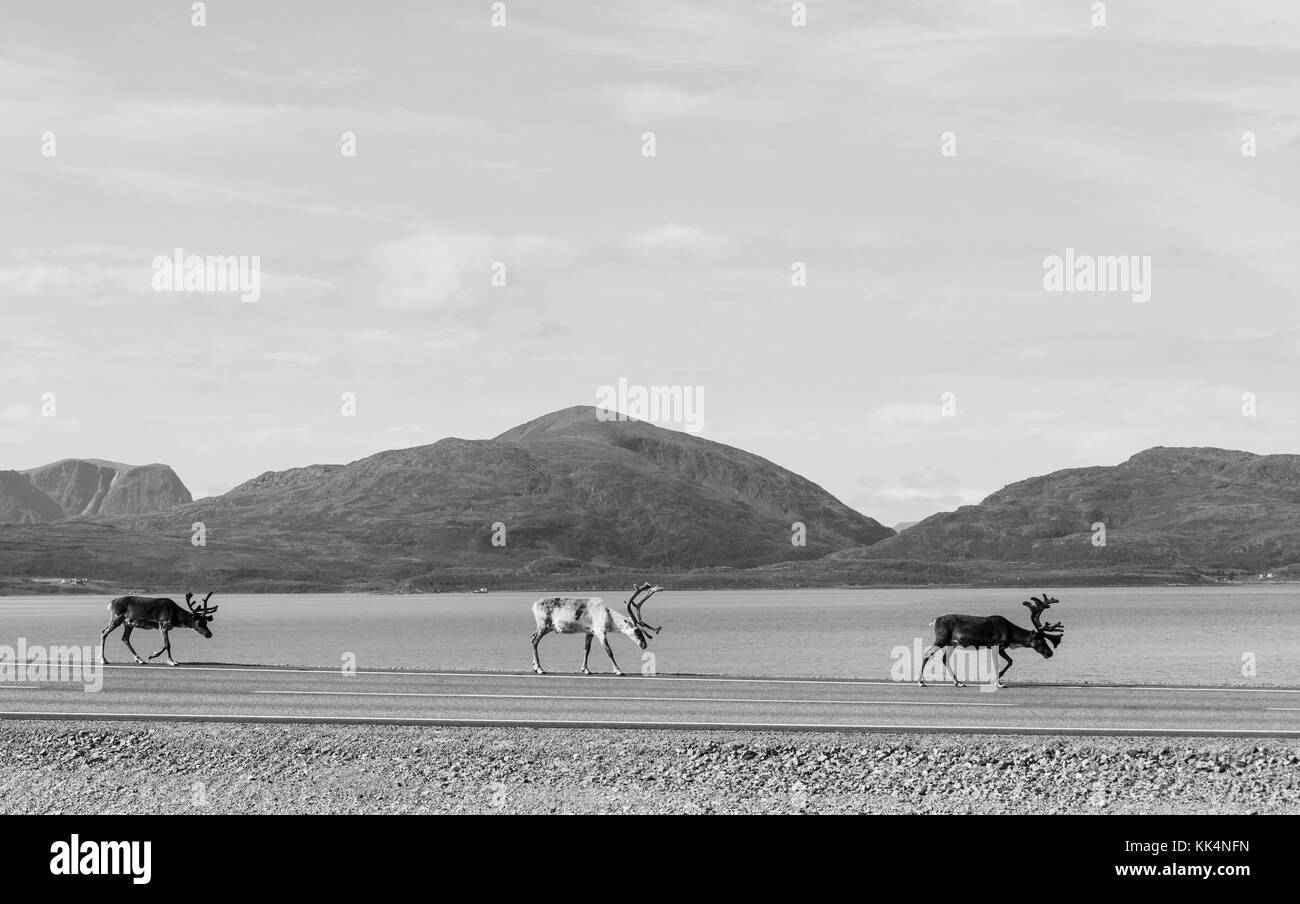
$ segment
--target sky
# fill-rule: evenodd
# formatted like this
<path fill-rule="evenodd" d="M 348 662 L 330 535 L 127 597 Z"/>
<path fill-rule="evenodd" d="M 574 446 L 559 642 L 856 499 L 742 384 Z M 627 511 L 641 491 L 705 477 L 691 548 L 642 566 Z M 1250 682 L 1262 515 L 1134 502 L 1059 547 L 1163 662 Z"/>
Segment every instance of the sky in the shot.
<path fill-rule="evenodd" d="M 268 470 L 347 460 L 452 436 L 484 439 L 557 408 L 594 403 L 605 385 L 689 387 L 697 392 L 700 436 L 744 448 L 805 476 L 886 525 L 973 503 L 1011 481 L 1068 467 L 1113 464 L 1156 444 L 1300 453 L 1300 3 L 1112 2 L 1069 0 L 808 0 L 803 21 L 791 2 L 655 0 L 360 3 L 211 1 L 208 5 L 47 1 L 3 6 L 0 31 L 0 470 L 74 457 L 171 464 L 196 496 L 217 494 Z M 155 292 L 155 258 L 188 255 L 257 257 L 261 289 L 254 303 L 228 291 Z M 1125 292 L 1047 291 L 1044 261 L 1070 248 L 1079 256 L 1123 256 L 1149 265 L 1149 301 Z"/>

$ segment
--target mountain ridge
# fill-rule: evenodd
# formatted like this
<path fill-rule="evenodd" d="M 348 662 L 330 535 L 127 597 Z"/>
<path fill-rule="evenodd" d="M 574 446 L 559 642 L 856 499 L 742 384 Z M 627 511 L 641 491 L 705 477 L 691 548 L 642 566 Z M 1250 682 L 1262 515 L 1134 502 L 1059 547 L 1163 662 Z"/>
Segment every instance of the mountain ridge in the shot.
<path fill-rule="evenodd" d="M 132 529 L 175 534 L 199 520 L 242 537 L 299 535 L 332 545 L 345 540 L 389 556 L 408 557 L 432 567 L 446 558 L 522 566 L 541 558 L 611 565 L 679 567 L 748 566 L 817 555 L 890 537 L 893 531 L 843 504 L 810 480 L 742 450 L 638 421 L 600 422 L 594 407 L 578 406 L 540 417 L 489 440 L 446 438 L 427 445 L 379 452 L 345 465 L 314 465 L 259 475 L 222 495 L 141 517 L 112 519 L 112 523 Z M 807 546 L 792 545 L 793 523 L 806 525 Z M 493 534 L 504 535 L 501 546 L 493 543 Z"/>
<path fill-rule="evenodd" d="M 1061 469 L 1010 483 L 973 505 L 930 516 L 898 533 L 846 505 L 812 481 L 747 451 L 636 420 L 605 420 L 591 406 L 574 406 L 537 417 L 488 439 L 445 438 L 430 444 L 375 453 L 346 464 L 318 464 L 261 473 L 224 494 L 144 512 L 104 515 L 100 483 L 84 482 L 63 502 L 69 508 L 99 505 L 100 514 L 67 516 L 24 472 L 0 472 L 0 515 L 21 521 L 0 534 L 0 575 L 61 573 L 113 577 L 139 585 L 146 579 L 294 589 L 418 589 L 559 580 L 599 583 L 598 575 L 690 575 L 712 587 L 1015 582 L 1034 574 L 1114 582 L 1216 579 L 1257 570 L 1282 572 L 1300 560 L 1300 457 L 1204 447 L 1151 447 L 1115 465 Z M 95 461 L 68 459 L 42 468 L 98 474 Z M 194 524 L 203 523 L 207 545 L 191 543 Z"/>
<path fill-rule="evenodd" d="M 58 505 L 64 517 L 86 517 L 142 514 L 193 501 L 192 495 L 169 466 L 157 463 L 137 466 L 97 459 L 64 459 L 22 472 L 36 489 L 46 495 Z"/>
<path fill-rule="evenodd" d="M 869 557 L 925 558 L 941 554 L 951 559 L 978 559 L 1084 565 L 1102 563 L 1194 564 L 1202 567 L 1251 569 L 1300 561 L 1300 454 L 1268 455 L 1209 447 L 1156 447 L 1140 451 L 1118 465 L 1063 469 L 1008 484 L 979 503 L 929 517 L 864 554 Z"/>

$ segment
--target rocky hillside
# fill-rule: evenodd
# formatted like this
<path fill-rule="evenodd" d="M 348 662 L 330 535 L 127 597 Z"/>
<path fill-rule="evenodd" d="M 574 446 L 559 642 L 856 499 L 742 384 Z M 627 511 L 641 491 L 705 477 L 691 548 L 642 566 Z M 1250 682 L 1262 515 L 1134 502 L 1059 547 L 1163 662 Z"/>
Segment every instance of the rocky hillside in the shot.
<path fill-rule="evenodd" d="M 1156 448 L 1143 451 L 1117 466 L 1068 469 L 1010 484 L 978 504 L 933 516 L 862 553 L 862 557 L 926 560 L 976 559 L 1078 565 L 1116 564 L 1157 565 L 1185 564 L 1203 568 L 1261 569 L 1300 561 L 1300 456 L 1255 454 L 1211 448 Z M 1106 546 L 1093 545 L 1093 524 L 1104 523 Z"/>
<path fill-rule="evenodd" d="M 98 460 L 67 459 L 24 472 L 34 487 L 54 500 L 65 516 L 121 516 L 151 513 L 192 501 L 192 495 L 169 466 L 161 464 L 134 466 Z"/>
<path fill-rule="evenodd" d="M 850 509 L 815 484 L 752 453 L 641 422 L 602 422 L 591 407 L 558 411 L 486 440 L 446 439 L 427 446 L 383 452 L 345 465 L 318 465 L 262 474 L 226 494 L 143 514 L 110 514 L 119 503 L 176 498 L 169 470 L 127 469 L 105 484 L 102 472 L 67 463 L 37 470 L 61 506 L 23 474 L 0 472 L 0 519 L 13 525 L 0 531 L 0 577 L 70 574 L 137 585 L 187 582 L 261 589 L 429 589 L 471 586 L 591 586 L 653 575 L 685 577 L 696 586 L 831 586 L 847 584 L 1128 582 L 1217 579 L 1244 571 L 1283 574 L 1300 559 L 1300 455 L 1263 455 L 1207 448 L 1152 448 L 1117 466 L 1068 469 L 1011 484 L 976 505 L 932 516 L 898 533 Z M 793 522 L 806 525 L 806 547 L 790 544 Z M 190 543 L 193 523 L 206 525 L 206 546 Z M 1093 545 L 1096 523 L 1105 524 L 1106 544 Z"/>
<path fill-rule="evenodd" d="M 627 452 L 639 462 L 647 463 L 666 475 L 748 508 L 760 517 L 774 519 L 782 526 L 782 544 L 789 546 L 790 523 L 799 520 L 808 526 L 810 548 L 869 545 L 892 535 L 894 531 L 848 507 L 814 483 L 767 460 L 742 450 L 638 421 L 601 421 L 592 407 L 578 406 L 544 416 L 500 435 L 495 442 L 518 444 L 535 451 L 547 451 L 559 457 L 582 444 L 595 444 Z"/>
<path fill-rule="evenodd" d="M 64 514 L 56 502 L 36 488 L 25 474 L 14 471 L 0 471 L 0 524 L 28 524 L 49 522 L 63 518 Z"/>
<path fill-rule="evenodd" d="M 224 541 L 266 548 L 269 564 L 289 554 L 295 569 L 317 558 L 355 560 L 358 573 L 423 575 L 448 566 L 532 568 L 545 572 L 584 564 L 682 569 L 717 566 L 745 566 L 820 556 L 835 550 L 868 544 L 892 535 L 891 530 L 845 506 L 817 485 L 760 457 L 721 444 L 639 422 L 600 422 L 593 407 L 554 412 L 490 440 L 446 439 L 428 446 L 384 452 L 343 466 L 321 465 L 262 475 L 223 495 L 147 517 L 112 519 L 115 526 L 180 537 L 198 520 Z M 806 547 L 791 544 L 791 524 L 806 524 Z M 504 525 L 504 546 L 493 544 L 496 524 Z"/>

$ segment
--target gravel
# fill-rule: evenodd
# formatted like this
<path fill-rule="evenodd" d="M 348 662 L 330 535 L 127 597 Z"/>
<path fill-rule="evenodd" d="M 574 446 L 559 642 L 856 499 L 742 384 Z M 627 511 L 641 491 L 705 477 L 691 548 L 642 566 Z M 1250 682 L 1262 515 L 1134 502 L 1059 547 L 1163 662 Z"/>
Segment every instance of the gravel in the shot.
<path fill-rule="evenodd" d="M 1300 813 L 1300 745 L 1290 741 L 1166 738 L 650 731 L 588 729 L 371 727 L 238 724 L 6 721 L 0 731 L 0 813 L 1205 813 Z"/>

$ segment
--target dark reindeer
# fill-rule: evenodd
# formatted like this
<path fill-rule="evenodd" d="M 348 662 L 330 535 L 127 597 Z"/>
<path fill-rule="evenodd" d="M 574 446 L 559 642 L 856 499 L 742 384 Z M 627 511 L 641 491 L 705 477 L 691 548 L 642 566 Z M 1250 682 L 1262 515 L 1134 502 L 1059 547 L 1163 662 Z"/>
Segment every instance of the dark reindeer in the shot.
<path fill-rule="evenodd" d="M 102 642 L 120 626 L 124 626 L 122 640 L 133 656 L 136 663 L 144 664 L 145 660 L 141 659 L 130 643 L 131 632 L 136 628 L 147 630 L 161 629 L 164 647 L 148 657 L 151 661 L 166 652 L 168 665 L 176 667 L 177 663 L 171 656 L 169 632 L 174 627 L 190 627 L 209 640 L 213 635 L 208 627 L 219 607 L 207 605 L 214 592 L 209 592 L 200 604 L 193 603 L 193 593 L 187 592 L 185 598 L 188 609 L 183 608 L 169 598 L 152 598 L 137 596 L 125 596 L 116 598 L 109 603 L 110 623 L 102 632 Z M 101 646 L 101 661 L 108 663 Z"/>
<path fill-rule="evenodd" d="M 924 653 L 918 680 L 918 686 L 924 686 L 924 668 L 939 649 L 944 649 L 942 660 L 945 672 L 952 675 L 955 686 L 964 686 L 949 666 L 948 657 L 952 648 L 996 648 L 1006 664 L 998 673 L 996 687 L 1005 687 L 1001 679 L 1014 662 L 1006 652 L 1008 648 L 1031 647 L 1046 659 L 1053 656 L 1053 649 L 1062 641 L 1063 627 L 1061 623 L 1041 624 L 1041 612 L 1060 601 L 1045 594 L 1022 603 L 1030 609 L 1034 630 L 1021 628 L 1002 616 L 975 616 L 952 614 L 940 616 L 929 623 L 934 629 L 934 642 Z"/>

